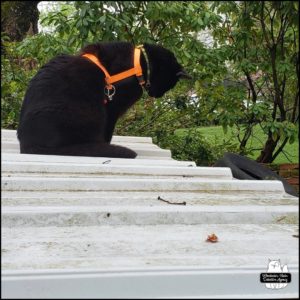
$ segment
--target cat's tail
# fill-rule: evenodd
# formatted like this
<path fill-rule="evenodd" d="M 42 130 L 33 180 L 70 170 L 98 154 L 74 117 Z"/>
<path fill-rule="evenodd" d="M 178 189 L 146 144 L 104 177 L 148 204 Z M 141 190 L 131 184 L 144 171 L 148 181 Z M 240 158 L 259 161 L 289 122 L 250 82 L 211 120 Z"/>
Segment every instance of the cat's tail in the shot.
<path fill-rule="evenodd" d="M 137 153 L 130 149 L 125 147 L 111 144 L 97 142 L 93 143 L 80 144 L 76 144 L 64 146 L 48 147 L 43 147 L 35 145 L 24 145 L 21 141 L 20 146 L 20 152 L 25 154 L 35 154 L 50 155 L 83 156 L 101 157 L 124 158 L 129 158 L 134 159 L 137 155 Z"/>

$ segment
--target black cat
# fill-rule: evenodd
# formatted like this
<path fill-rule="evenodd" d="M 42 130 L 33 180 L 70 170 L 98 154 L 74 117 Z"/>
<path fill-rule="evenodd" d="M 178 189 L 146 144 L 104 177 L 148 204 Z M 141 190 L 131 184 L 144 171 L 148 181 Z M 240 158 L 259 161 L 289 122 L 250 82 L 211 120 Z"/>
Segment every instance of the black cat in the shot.
<path fill-rule="evenodd" d="M 133 67 L 133 55 L 135 47 L 131 44 L 126 42 L 112 42 L 110 43 L 100 43 L 86 46 L 78 56 L 61 55 L 51 60 L 39 70 L 30 83 L 22 105 L 19 126 L 17 131 L 21 153 L 63 155 L 132 158 L 136 157 L 136 153 L 127 148 L 110 144 L 115 125 L 119 117 L 141 97 L 143 89 L 135 75 L 114 83 L 116 90 L 111 102 L 103 91 L 106 85 L 104 73 L 96 64 L 82 55 L 86 53 L 92 54 L 98 58 L 111 76 Z M 179 79 L 188 76 L 178 62 L 172 52 L 160 46 L 148 44 L 144 44 L 140 59 L 143 75 L 148 83 L 147 92 L 151 97 L 161 97 L 165 92 L 174 87 Z"/>

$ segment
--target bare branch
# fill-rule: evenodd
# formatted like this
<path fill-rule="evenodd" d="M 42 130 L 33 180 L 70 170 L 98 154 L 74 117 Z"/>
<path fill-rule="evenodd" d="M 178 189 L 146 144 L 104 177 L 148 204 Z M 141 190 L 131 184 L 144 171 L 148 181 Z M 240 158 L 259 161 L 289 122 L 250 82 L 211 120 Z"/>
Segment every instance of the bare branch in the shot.
<path fill-rule="evenodd" d="M 256 103 L 257 99 L 257 93 L 256 93 L 254 85 L 252 79 L 250 75 L 247 71 L 244 71 L 245 74 L 248 82 L 252 93 L 252 99 L 253 103 Z"/>
<path fill-rule="evenodd" d="M 265 19 L 264 11 L 265 7 L 265 3 L 266 2 L 262 1 L 261 9 L 260 20 L 263 32 L 263 35 L 266 41 L 268 49 L 269 48 L 271 48 L 271 44 L 268 36 L 268 33 L 266 28 Z"/>
<path fill-rule="evenodd" d="M 296 123 L 296 122 L 298 118 L 297 116 L 296 118 L 297 109 L 297 107 L 299 111 L 299 87 L 298 85 L 298 90 L 295 97 L 294 102 L 293 109 L 292 113 L 291 122 Z"/>

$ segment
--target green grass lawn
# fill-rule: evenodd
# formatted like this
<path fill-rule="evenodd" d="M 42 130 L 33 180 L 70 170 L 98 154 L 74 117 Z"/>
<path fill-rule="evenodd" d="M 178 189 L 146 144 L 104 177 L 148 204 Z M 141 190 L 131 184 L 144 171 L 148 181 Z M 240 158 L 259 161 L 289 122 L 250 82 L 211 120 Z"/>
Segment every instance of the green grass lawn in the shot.
<path fill-rule="evenodd" d="M 199 127 L 198 129 L 203 135 L 205 137 L 210 140 L 217 141 L 221 141 L 225 139 L 227 140 L 231 138 L 234 139 L 238 143 L 235 133 L 237 131 L 235 127 L 229 128 L 226 134 L 224 132 L 222 126 L 214 126 L 210 127 Z M 299 163 L 299 141 L 297 140 L 292 144 L 287 143 L 284 149 L 285 155 L 281 152 L 274 161 L 273 164 L 294 163 Z M 253 136 L 249 140 L 247 144 L 247 148 L 257 149 L 261 148 L 266 139 L 266 134 L 265 136 L 261 128 L 258 126 L 255 127 Z M 252 155 L 248 155 L 249 158 L 256 159 L 259 155 L 261 151 L 257 150 L 253 151 Z M 178 134 L 182 134 L 185 130 L 183 129 L 181 130 L 177 130 Z"/>

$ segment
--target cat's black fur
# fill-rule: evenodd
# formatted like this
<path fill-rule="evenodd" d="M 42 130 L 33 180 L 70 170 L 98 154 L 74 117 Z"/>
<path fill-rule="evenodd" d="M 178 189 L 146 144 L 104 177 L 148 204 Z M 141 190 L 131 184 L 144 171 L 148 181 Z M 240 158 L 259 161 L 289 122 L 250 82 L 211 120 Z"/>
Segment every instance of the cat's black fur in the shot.
<path fill-rule="evenodd" d="M 80 55 L 84 53 L 90 53 L 96 55 L 111 75 L 124 71 L 133 67 L 133 57 L 134 45 L 124 42 L 112 42 L 110 43 L 100 43 L 86 46 L 78 56 L 61 55 L 51 60 L 39 70 L 30 83 L 22 105 L 19 126 L 17 131 L 21 153 L 85 156 L 96 156 L 130 158 L 134 158 L 137 153 L 127 148 L 110 144 L 115 125 L 119 117 L 141 97 L 143 91 L 135 76 L 123 80 L 114 84 L 116 88 L 116 93 L 111 101 L 104 105 L 104 88 L 105 84 L 104 73 L 93 63 Z M 151 97 L 160 97 L 175 85 L 181 76 L 175 75 L 182 70 L 172 52 L 156 45 L 144 44 L 145 50 L 149 58 L 150 66 L 150 81 L 151 85 L 148 92 Z M 141 54 L 141 64 L 144 76 L 147 77 L 147 66 L 144 56 Z"/>

